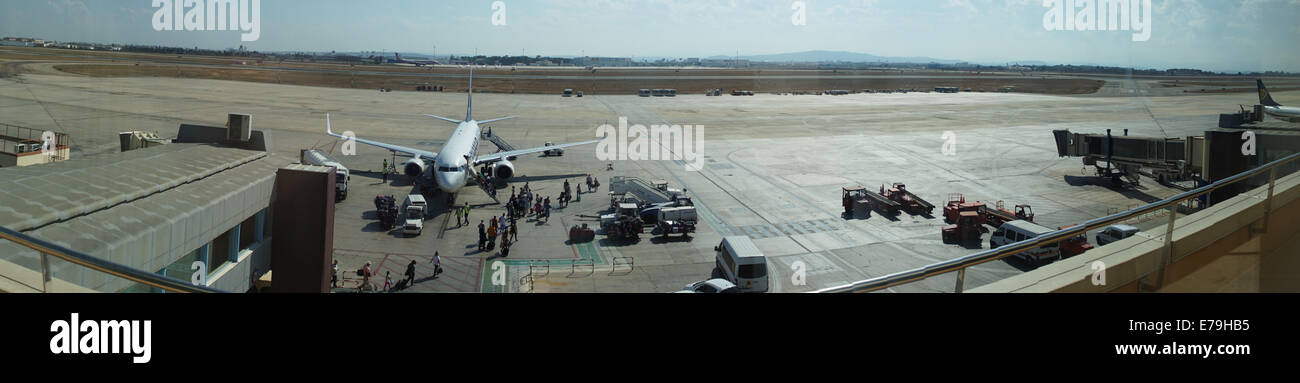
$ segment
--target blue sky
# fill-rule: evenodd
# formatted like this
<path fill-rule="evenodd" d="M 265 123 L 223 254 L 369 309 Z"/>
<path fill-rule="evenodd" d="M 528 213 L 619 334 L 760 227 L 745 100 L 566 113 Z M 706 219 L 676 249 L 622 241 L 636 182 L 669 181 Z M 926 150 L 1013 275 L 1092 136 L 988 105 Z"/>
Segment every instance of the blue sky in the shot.
<path fill-rule="evenodd" d="M 256 50 L 361 51 L 394 51 L 436 53 L 579 56 L 697 57 L 783 53 L 816 50 L 852 51 L 885 56 L 923 56 L 987 63 L 1033 60 L 1054 63 L 1093 64 L 1162 68 L 1187 67 L 1215 70 L 1300 70 L 1300 0 L 1153 0 L 1153 26 L 1150 41 L 1133 42 L 1129 31 L 1047 31 L 1042 24 L 1047 9 L 1041 0 L 805 0 L 807 25 L 792 25 L 792 0 L 505 0 L 506 26 L 493 26 L 492 0 L 262 0 L 261 39 L 243 44 L 237 32 L 199 32 L 153 31 L 151 20 L 155 11 L 150 0 L 4 0 L 0 7 L 0 35 L 67 40 L 229 48 L 242 44 Z"/>

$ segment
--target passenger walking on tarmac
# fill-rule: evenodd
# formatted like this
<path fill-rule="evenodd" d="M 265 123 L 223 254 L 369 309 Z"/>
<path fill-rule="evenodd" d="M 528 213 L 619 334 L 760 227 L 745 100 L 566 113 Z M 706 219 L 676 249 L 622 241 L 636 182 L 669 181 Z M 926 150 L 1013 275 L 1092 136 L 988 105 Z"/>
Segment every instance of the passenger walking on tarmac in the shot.
<path fill-rule="evenodd" d="M 493 225 L 488 227 L 488 241 L 489 243 L 493 243 L 495 242 L 498 230 L 496 225 Z"/>
<path fill-rule="evenodd" d="M 501 254 L 502 258 L 508 257 L 509 256 L 509 252 L 510 244 L 508 240 L 507 241 L 507 237 L 503 236 L 502 239 L 501 250 Z"/>
<path fill-rule="evenodd" d="M 371 279 L 373 275 L 371 268 L 371 262 L 366 262 L 366 263 L 361 271 L 361 275 L 363 278 L 362 282 L 358 289 L 358 292 L 363 292 L 368 288 L 373 290 L 374 286 L 371 282 Z"/>
<path fill-rule="evenodd" d="M 484 250 L 485 244 L 487 240 L 486 232 L 484 223 L 483 219 L 478 226 L 478 232 L 479 236 L 478 245 L 478 250 L 480 251 Z"/>
<path fill-rule="evenodd" d="M 417 262 L 413 259 L 408 265 L 405 272 L 406 280 L 406 285 L 408 286 L 413 285 L 415 277 L 415 270 Z"/>
<path fill-rule="evenodd" d="M 438 275 L 443 272 L 442 271 L 439 252 L 435 251 L 435 255 L 433 257 L 432 262 L 434 266 L 434 273 L 433 278 L 437 279 Z"/>
<path fill-rule="evenodd" d="M 386 271 L 386 281 L 384 287 L 384 291 L 388 293 L 391 289 L 393 285 L 393 280 L 391 276 L 391 272 L 390 271 Z"/>
<path fill-rule="evenodd" d="M 339 264 L 337 259 L 332 261 L 331 288 L 337 288 L 338 274 L 339 268 Z"/>
<path fill-rule="evenodd" d="M 509 227 L 509 231 L 511 238 L 511 240 L 517 240 L 517 229 L 518 225 L 512 220 L 512 222 L 510 226 Z"/>

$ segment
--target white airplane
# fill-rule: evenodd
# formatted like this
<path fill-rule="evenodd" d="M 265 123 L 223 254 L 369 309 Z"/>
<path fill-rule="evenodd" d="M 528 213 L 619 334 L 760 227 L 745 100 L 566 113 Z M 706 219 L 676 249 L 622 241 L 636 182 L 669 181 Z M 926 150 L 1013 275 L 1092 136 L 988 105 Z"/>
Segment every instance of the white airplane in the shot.
<path fill-rule="evenodd" d="M 1265 113 L 1281 119 L 1293 122 L 1300 122 L 1300 107 L 1289 107 L 1283 106 L 1273 100 L 1270 93 L 1263 84 L 1262 79 L 1257 79 L 1258 90 L 1259 94 L 1260 104 L 1264 106 Z"/>
<path fill-rule="evenodd" d="M 403 166 L 403 173 L 412 178 L 430 176 L 440 190 L 453 195 L 465 187 L 471 178 L 477 178 L 476 167 L 491 164 L 493 177 L 500 180 L 509 180 L 515 173 L 515 165 L 509 160 L 518 156 L 558 149 L 596 143 L 602 140 L 596 140 L 501 152 L 480 156 L 476 155 L 481 137 L 480 125 L 515 118 L 514 116 L 478 121 L 474 120 L 472 114 L 472 67 L 470 75 L 466 118 L 461 120 L 431 115 L 424 115 L 458 125 L 442 149 L 441 153 L 427 151 L 358 138 L 352 138 L 334 133 L 327 113 L 327 135 L 347 139 L 413 156 Z"/>
<path fill-rule="evenodd" d="M 427 66 L 440 65 L 439 61 L 431 60 L 406 60 L 401 58 L 399 53 L 395 53 L 395 60 L 392 60 L 392 62 L 402 64 L 407 64 L 414 65 L 418 67 Z"/>

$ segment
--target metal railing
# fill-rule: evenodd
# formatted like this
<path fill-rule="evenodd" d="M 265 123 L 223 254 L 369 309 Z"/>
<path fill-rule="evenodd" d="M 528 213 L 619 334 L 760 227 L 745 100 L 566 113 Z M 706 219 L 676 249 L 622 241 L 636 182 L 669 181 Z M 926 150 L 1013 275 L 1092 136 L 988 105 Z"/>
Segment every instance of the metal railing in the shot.
<path fill-rule="evenodd" d="M 551 260 L 529 260 L 529 270 L 528 275 L 533 276 L 540 277 L 544 277 L 549 276 L 551 269 Z M 539 275 L 533 270 L 544 270 L 545 272 Z"/>
<path fill-rule="evenodd" d="M 591 259 L 581 259 L 571 262 L 571 271 L 568 276 L 573 276 L 577 274 L 577 269 L 581 266 L 585 266 L 590 268 L 588 275 L 594 274 L 595 270 L 595 261 Z"/>
<path fill-rule="evenodd" d="M 4 239 L 38 252 L 41 256 L 41 268 L 40 272 L 42 281 L 41 292 L 49 292 L 48 283 L 52 280 L 49 268 L 48 256 L 52 256 L 73 264 L 168 292 L 177 293 L 221 293 L 222 291 L 204 286 L 194 286 L 188 282 L 141 270 L 92 256 L 66 248 L 50 242 L 32 237 L 11 229 L 0 227 L 0 239 Z"/>
<path fill-rule="evenodd" d="M 629 268 L 624 272 L 631 273 L 634 269 L 634 258 L 629 256 L 623 257 L 615 257 L 611 259 L 611 268 L 610 273 L 615 273 L 619 265 L 624 265 Z"/>
<path fill-rule="evenodd" d="M 1265 226 L 1262 230 L 1267 230 L 1267 218 L 1270 213 L 1274 187 L 1277 176 L 1277 168 L 1300 159 L 1300 153 L 1295 153 L 1256 168 L 1175 196 L 1127 211 L 1091 220 L 1079 225 L 1045 234 L 1031 239 L 988 250 L 954 259 L 878 277 L 814 291 L 820 293 L 871 292 L 909 283 L 952 272 L 958 273 L 955 292 L 960 293 L 964 288 L 965 272 L 967 268 L 1009 257 L 1022 252 L 1061 242 L 1080 235 L 1084 235 L 1089 231 L 1125 221 L 1145 214 L 1168 208 L 1168 223 L 1164 236 L 1164 246 L 1155 286 L 1162 286 L 1164 281 L 1164 271 L 1172 256 L 1172 234 L 1178 206 L 1184 201 L 1200 197 L 1219 189 L 1268 172 L 1269 176 L 1267 195 L 1265 202 Z"/>

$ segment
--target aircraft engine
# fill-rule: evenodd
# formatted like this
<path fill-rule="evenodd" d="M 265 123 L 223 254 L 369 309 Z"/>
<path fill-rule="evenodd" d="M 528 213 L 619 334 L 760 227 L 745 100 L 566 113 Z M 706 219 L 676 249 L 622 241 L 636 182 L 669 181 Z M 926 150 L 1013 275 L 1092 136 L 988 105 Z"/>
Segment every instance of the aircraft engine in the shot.
<path fill-rule="evenodd" d="M 515 172 L 515 168 L 513 164 L 507 160 L 502 160 L 494 166 L 493 174 L 496 178 L 501 180 L 505 180 L 509 179 L 514 176 Z"/>
<path fill-rule="evenodd" d="M 423 175 L 427 169 L 426 163 L 422 160 L 418 158 L 413 158 L 404 164 L 404 174 L 410 177 L 419 177 Z"/>

